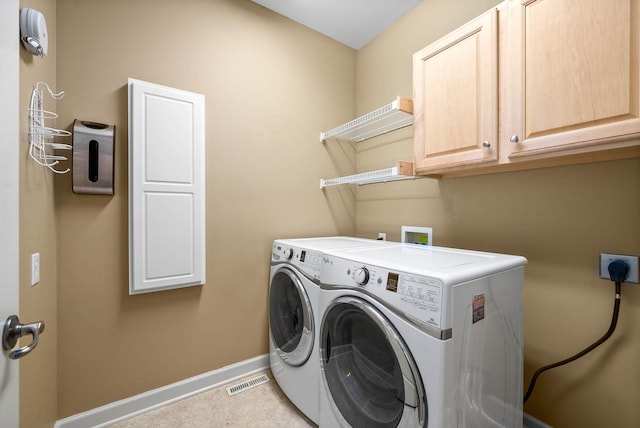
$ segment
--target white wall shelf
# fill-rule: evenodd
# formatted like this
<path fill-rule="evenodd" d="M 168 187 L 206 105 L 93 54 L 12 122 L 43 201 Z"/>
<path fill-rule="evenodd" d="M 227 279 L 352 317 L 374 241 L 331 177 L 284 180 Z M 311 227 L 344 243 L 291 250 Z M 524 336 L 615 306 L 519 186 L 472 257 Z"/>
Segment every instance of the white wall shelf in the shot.
<path fill-rule="evenodd" d="M 413 100 L 401 97 L 397 97 L 394 101 L 386 105 L 326 132 L 321 132 L 320 137 L 320 141 L 324 143 L 328 138 L 333 137 L 344 139 L 351 141 L 358 142 L 392 131 L 408 126 L 413 124 Z"/>
<path fill-rule="evenodd" d="M 329 131 L 320 133 L 320 140 L 323 144 L 330 136 L 354 142 L 360 142 L 413 124 L 413 99 L 398 97 L 388 104 Z M 398 161 L 394 167 L 347 176 L 330 179 L 320 179 L 320 189 L 331 186 L 345 184 L 356 184 L 361 185 L 403 180 L 415 178 L 413 163 Z"/>
<path fill-rule="evenodd" d="M 399 161 L 394 167 L 378 170 L 347 176 L 330 179 L 320 179 L 320 189 L 331 186 L 345 184 L 354 184 L 361 185 L 395 181 L 419 178 L 414 176 L 412 162 L 407 162 Z"/>

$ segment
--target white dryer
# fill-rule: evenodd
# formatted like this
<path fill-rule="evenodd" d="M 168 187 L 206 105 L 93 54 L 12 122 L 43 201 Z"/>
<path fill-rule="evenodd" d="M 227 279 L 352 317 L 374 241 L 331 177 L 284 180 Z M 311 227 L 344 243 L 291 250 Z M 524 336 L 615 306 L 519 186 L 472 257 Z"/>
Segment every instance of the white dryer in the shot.
<path fill-rule="evenodd" d="M 346 237 L 325 237 L 321 238 L 287 239 L 275 240 L 272 247 L 268 312 L 269 322 L 270 366 L 275 379 L 293 404 L 312 420 L 317 423 L 319 418 L 319 391 L 320 371 L 317 327 L 320 321 L 317 309 L 320 291 L 319 286 L 323 252 L 328 249 L 375 248 L 394 244 L 366 239 Z"/>
<path fill-rule="evenodd" d="M 379 249 L 328 251 L 324 255 L 319 309 L 321 313 L 320 336 L 321 381 L 319 427 L 390 427 L 469 428 L 522 427 L 523 321 L 522 293 L 525 258 L 521 257 L 444 248 L 404 245 Z"/>

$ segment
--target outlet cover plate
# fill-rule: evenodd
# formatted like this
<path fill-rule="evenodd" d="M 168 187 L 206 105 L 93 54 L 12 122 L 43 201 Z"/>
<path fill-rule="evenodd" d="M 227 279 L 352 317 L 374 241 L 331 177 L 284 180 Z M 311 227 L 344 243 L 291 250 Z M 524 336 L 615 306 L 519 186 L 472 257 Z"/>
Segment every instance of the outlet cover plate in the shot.
<path fill-rule="evenodd" d="M 610 276 L 608 270 L 608 265 L 615 260 L 622 260 L 626 261 L 629 265 L 629 271 L 625 282 L 639 283 L 639 277 L 638 273 L 639 267 L 639 260 L 638 256 L 625 255 L 621 255 L 608 253 L 600 253 L 600 276 L 601 278 L 610 280 Z"/>

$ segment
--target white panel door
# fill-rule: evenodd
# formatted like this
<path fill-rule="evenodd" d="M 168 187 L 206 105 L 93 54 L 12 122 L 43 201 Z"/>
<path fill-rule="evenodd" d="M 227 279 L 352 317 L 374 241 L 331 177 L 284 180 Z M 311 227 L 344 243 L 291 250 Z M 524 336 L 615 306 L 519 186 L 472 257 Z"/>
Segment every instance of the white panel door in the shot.
<path fill-rule="evenodd" d="M 205 175 L 204 169 L 205 141 L 204 96 L 189 92 L 129 78 L 129 214 L 130 294 L 134 294 L 204 284 L 205 278 Z"/>
<path fill-rule="evenodd" d="M 0 95 L 0 127 L 2 134 L 0 145 L 3 156 L 3 164 L 0 170 L 0 251 L 0 324 L 10 316 L 18 313 L 18 184 L 19 113 L 18 108 L 19 67 L 18 42 L 19 38 L 18 19 L 19 0 L 2 0 L 0 4 Z M 9 428 L 17 427 L 19 410 L 18 391 L 18 362 L 0 355 L 0 425 Z"/>

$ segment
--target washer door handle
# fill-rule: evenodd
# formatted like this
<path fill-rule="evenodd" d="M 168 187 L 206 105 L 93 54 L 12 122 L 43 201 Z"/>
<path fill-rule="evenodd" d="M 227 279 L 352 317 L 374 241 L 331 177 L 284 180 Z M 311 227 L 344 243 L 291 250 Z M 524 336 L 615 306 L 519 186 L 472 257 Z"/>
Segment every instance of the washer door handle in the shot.
<path fill-rule="evenodd" d="M 11 315 L 5 320 L 2 333 L 2 343 L 3 351 L 7 354 L 9 359 L 19 359 L 30 353 L 37 345 L 39 341 L 39 335 L 44 331 L 45 325 L 43 321 L 40 321 L 28 324 L 20 324 L 20 321 L 17 315 Z M 32 336 L 32 342 L 28 345 L 11 351 L 15 346 L 19 338 L 29 334 Z"/>

